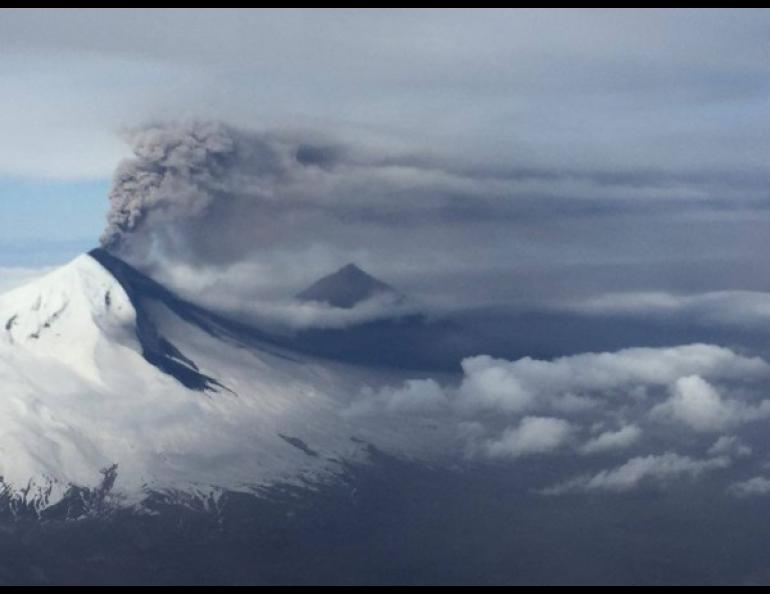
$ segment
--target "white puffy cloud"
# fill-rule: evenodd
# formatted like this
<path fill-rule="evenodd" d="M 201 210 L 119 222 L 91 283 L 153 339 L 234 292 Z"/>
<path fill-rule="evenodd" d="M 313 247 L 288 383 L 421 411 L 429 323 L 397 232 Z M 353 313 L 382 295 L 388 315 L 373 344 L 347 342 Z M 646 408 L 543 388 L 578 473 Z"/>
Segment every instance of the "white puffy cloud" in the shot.
<path fill-rule="evenodd" d="M 745 422 L 770 415 L 770 401 L 763 401 L 754 407 L 732 399 L 723 399 L 715 387 L 697 375 L 681 377 L 673 384 L 671 397 L 665 402 L 654 407 L 651 412 L 654 417 L 673 420 L 684 424 L 695 430 L 704 432 L 717 431 Z"/>
<path fill-rule="evenodd" d="M 211 300 L 211 304 L 217 309 L 251 320 L 268 329 L 289 330 L 293 331 L 308 329 L 338 329 L 383 319 L 397 319 L 415 314 L 419 310 L 414 302 L 400 301 L 392 295 L 383 294 L 374 296 L 357 304 L 350 308 L 341 308 L 318 302 L 303 302 L 295 300 L 255 301 L 245 303 L 240 299 L 225 299 Z"/>
<path fill-rule="evenodd" d="M 563 450 L 578 453 L 586 466 L 595 454 L 631 450 L 630 459 L 619 467 L 592 470 L 542 491 L 549 494 L 596 491 L 624 492 L 649 482 L 660 484 L 683 478 L 694 478 L 751 456 L 753 448 L 738 435 L 719 434 L 713 442 L 706 441 L 710 435 L 770 416 L 770 400 L 755 399 L 768 375 L 768 364 L 760 358 L 744 356 L 726 348 L 701 344 L 664 348 L 635 348 L 612 352 L 583 354 L 546 361 L 525 358 L 513 362 L 481 355 L 463 360 L 463 376 L 457 381 L 438 382 L 434 379 L 411 379 L 396 387 L 366 388 L 345 413 L 349 415 L 420 415 L 454 423 L 455 437 L 466 456 L 514 461 L 523 457 Z M 678 453 L 683 437 L 690 448 L 699 448 L 702 455 Z M 649 448 L 653 443 L 665 453 L 651 455 Z"/>
<path fill-rule="evenodd" d="M 770 372 L 770 366 L 760 358 L 742 356 L 726 348 L 703 344 L 694 344 L 667 348 L 631 348 L 609 353 L 590 353 L 558 358 L 551 361 L 536 360 L 528 357 L 514 361 L 496 359 L 485 355 L 468 358 L 462 362 L 464 377 L 458 394 L 466 408 L 492 409 L 507 412 L 519 412 L 545 405 L 557 397 L 597 392 L 607 393 L 630 389 L 640 386 L 664 386 L 676 381 L 682 377 L 695 374 L 713 378 L 754 378 L 766 375 Z"/>
<path fill-rule="evenodd" d="M 747 480 L 739 482 L 733 483 L 730 488 L 730 491 L 734 494 L 741 497 L 769 495 L 770 493 L 770 479 L 762 476 L 756 476 Z"/>
<path fill-rule="evenodd" d="M 574 479 L 553 487 L 543 490 L 544 494 L 555 495 L 572 492 L 591 491 L 608 491 L 621 492 L 633 490 L 646 481 L 663 482 L 682 477 L 696 477 L 705 472 L 730 466 L 729 458 L 719 457 L 700 460 L 670 452 L 664 454 L 635 457 L 618 467 Z"/>
<path fill-rule="evenodd" d="M 704 293 L 687 295 L 662 292 L 639 292 L 609 293 L 589 299 L 571 307 L 571 309 L 592 314 L 624 314 L 654 316 L 670 316 L 689 317 L 705 323 L 733 326 L 744 326 L 770 322 L 770 293 L 758 291 L 713 291 Z"/>
<path fill-rule="evenodd" d="M 570 393 L 553 398 L 550 402 L 550 407 L 557 412 L 567 414 L 573 414 L 591 412 L 601 406 L 601 402 L 597 399 L 584 396 L 580 396 Z"/>
<path fill-rule="evenodd" d="M 672 397 L 664 403 L 655 407 L 652 412 L 654 415 L 662 417 L 668 416 L 687 425 L 698 431 L 720 431 L 734 422 L 736 414 L 733 406 L 723 401 L 719 394 L 713 386 L 698 376 L 694 375 L 680 378 L 674 383 Z"/>
<path fill-rule="evenodd" d="M 412 379 L 405 382 L 401 387 L 395 388 L 386 386 L 378 390 L 368 388 L 364 389 L 360 399 L 347 408 L 344 414 L 351 417 L 375 414 L 379 412 L 385 412 L 389 414 L 434 414 L 446 408 L 448 404 L 446 394 L 439 384 L 433 379 Z"/>
<path fill-rule="evenodd" d="M 612 450 L 627 448 L 637 442 L 642 434 L 642 430 L 636 425 L 630 424 L 622 427 L 616 431 L 606 431 L 585 443 L 580 450 L 586 454 L 590 454 L 599 453 Z"/>
<path fill-rule="evenodd" d="M 526 410 L 533 406 L 535 399 L 535 394 L 522 384 L 512 363 L 487 356 L 478 356 L 463 360 L 462 365 L 464 376 L 459 392 L 460 397 L 470 406 L 481 408 L 494 409 L 506 412 L 518 412 Z"/>
<path fill-rule="evenodd" d="M 498 439 L 487 441 L 484 445 L 484 452 L 487 456 L 495 458 L 515 458 L 528 455 L 547 453 L 557 449 L 566 443 L 572 431 L 571 424 L 562 419 L 546 417 L 524 417 L 518 426 L 507 428 Z"/>
<path fill-rule="evenodd" d="M 763 413 L 764 408 L 739 407 L 731 401 L 726 405 L 713 388 L 702 378 L 755 380 L 770 375 L 770 366 L 760 358 L 740 355 L 729 349 L 705 344 L 694 344 L 667 348 L 633 348 L 612 352 L 583 354 L 558 358 L 550 361 L 527 358 L 510 361 L 483 355 L 466 358 L 462 362 L 463 376 L 458 386 L 435 387 L 435 393 L 443 392 L 444 400 L 452 404 L 456 411 L 466 416 L 494 412 L 521 414 L 536 410 L 550 410 L 565 414 L 590 414 L 609 404 L 625 404 L 647 388 L 674 385 L 674 400 L 661 408 L 661 413 L 670 408 L 675 417 L 688 419 L 697 428 L 719 421 L 721 413 L 727 410 L 734 416 Z M 375 397 L 387 400 L 411 389 L 408 381 L 402 388 L 387 388 Z"/>
<path fill-rule="evenodd" d="M 738 437 L 730 435 L 724 435 L 719 437 L 713 445 L 709 448 L 708 453 L 711 456 L 719 456 L 742 457 L 750 456 L 753 452 L 752 448 L 741 441 Z"/>

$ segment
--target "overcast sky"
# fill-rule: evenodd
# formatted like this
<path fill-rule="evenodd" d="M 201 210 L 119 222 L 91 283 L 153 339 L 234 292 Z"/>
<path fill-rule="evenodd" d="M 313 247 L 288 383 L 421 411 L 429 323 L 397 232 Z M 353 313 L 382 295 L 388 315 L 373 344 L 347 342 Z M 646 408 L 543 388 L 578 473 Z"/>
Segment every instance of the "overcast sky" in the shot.
<path fill-rule="evenodd" d="M 355 259 L 385 278 L 421 295 L 441 289 L 476 301 L 625 289 L 696 291 L 724 288 L 770 289 L 763 266 L 770 249 L 768 155 L 770 151 L 770 13 L 763 11 L 523 11 L 134 10 L 3 10 L 0 15 L 0 266 L 53 265 L 96 243 L 108 206 L 106 196 L 117 161 L 132 153 L 118 132 L 129 127 L 181 119 L 221 120 L 236 127 L 329 138 L 347 151 L 410 164 L 387 222 L 365 220 L 356 233 L 335 227 L 312 238 L 287 235 L 276 249 L 292 252 L 315 269 Z M 249 260 L 266 267 L 268 247 Z M 439 207 L 415 213 L 414 203 L 435 205 Z"/>

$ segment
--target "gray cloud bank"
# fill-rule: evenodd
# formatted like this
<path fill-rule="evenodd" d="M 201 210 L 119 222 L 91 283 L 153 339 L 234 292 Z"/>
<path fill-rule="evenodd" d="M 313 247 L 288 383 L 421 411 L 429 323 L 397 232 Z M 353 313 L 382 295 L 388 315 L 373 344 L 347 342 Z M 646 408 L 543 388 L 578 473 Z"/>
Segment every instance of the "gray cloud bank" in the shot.
<path fill-rule="evenodd" d="M 78 125 L 102 144 L 77 146 L 108 173 L 109 161 L 99 156 L 108 124 L 114 127 L 134 118 L 224 117 L 240 125 L 267 120 L 280 126 L 333 120 L 336 129 L 383 131 L 391 138 L 413 134 L 412 144 L 457 145 L 498 164 L 517 160 L 520 168 L 559 162 L 569 169 L 631 164 L 631 169 L 706 170 L 759 169 L 758 155 L 769 146 L 760 102 L 768 83 L 765 41 L 766 14 L 753 11 L 592 10 L 448 10 L 444 11 L 368 10 L 309 11 L 297 10 L 112 10 L 7 10 L 0 24 L 0 43 L 9 65 L 4 100 L 17 116 L 3 122 L 6 133 L 19 127 L 34 131 L 25 159 L 8 151 L 9 166 L 60 171 L 59 163 L 36 162 L 44 129 L 54 126 L 71 138 Z M 38 104 L 15 105 L 29 91 L 58 90 L 57 100 L 73 116 L 65 121 Z M 63 84 L 62 71 L 79 76 L 77 88 Z M 88 159 L 81 159 L 80 172 L 98 170 Z M 120 66 L 121 77 L 105 76 Z M 72 167 L 78 160 L 63 155 Z"/>

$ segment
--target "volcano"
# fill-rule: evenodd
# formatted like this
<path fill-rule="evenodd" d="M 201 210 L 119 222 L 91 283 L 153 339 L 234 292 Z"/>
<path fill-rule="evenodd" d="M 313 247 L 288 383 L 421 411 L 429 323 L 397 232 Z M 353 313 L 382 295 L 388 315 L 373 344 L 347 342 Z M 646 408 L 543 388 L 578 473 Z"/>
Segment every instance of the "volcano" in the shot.
<path fill-rule="evenodd" d="M 355 264 L 351 262 L 332 274 L 322 277 L 296 296 L 299 301 L 313 301 L 327 304 L 333 307 L 342 308 L 352 308 L 367 300 L 379 297 L 389 298 L 395 301 L 403 300 L 403 296 L 389 285 L 370 275 Z"/>
<path fill-rule="evenodd" d="M 405 452 L 418 442 L 416 427 L 390 427 L 346 418 L 345 411 L 366 386 L 377 386 L 394 376 L 370 367 L 319 357 L 296 338 L 279 337 L 195 305 L 104 250 L 98 248 L 36 281 L 0 296 L 0 375 L 4 396 L 0 403 L 0 473 L 4 506 L 37 513 L 83 490 L 104 488 L 105 479 L 122 500 L 135 503 L 156 492 L 203 493 L 238 490 L 250 492 L 275 482 L 314 481 L 332 477 L 345 464 L 365 461 L 372 443 L 384 451 Z"/>

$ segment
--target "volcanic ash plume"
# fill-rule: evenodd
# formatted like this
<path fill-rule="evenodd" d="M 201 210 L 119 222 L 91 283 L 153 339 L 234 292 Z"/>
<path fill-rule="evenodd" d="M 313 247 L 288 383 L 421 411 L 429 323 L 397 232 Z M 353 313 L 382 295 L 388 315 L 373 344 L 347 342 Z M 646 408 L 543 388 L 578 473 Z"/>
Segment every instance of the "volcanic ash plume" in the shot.
<path fill-rule="evenodd" d="M 130 238 L 159 222 L 172 226 L 191 220 L 205 218 L 220 206 L 218 202 L 234 201 L 247 195 L 253 201 L 264 195 L 271 183 L 285 172 L 280 143 L 258 135 L 241 132 L 220 124 L 195 124 L 185 125 L 161 125 L 131 131 L 126 136 L 136 156 L 122 162 L 117 169 L 109 195 L 110 209 L 107 216 L 108 224 L 101 238 L 102 246 L 112 250 L 125 249 Z"/>

